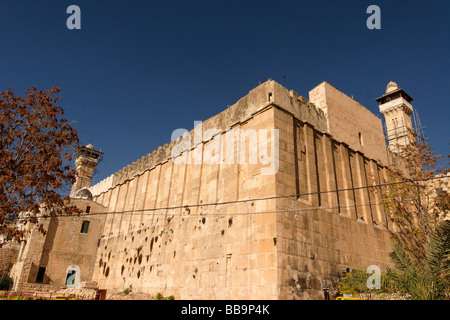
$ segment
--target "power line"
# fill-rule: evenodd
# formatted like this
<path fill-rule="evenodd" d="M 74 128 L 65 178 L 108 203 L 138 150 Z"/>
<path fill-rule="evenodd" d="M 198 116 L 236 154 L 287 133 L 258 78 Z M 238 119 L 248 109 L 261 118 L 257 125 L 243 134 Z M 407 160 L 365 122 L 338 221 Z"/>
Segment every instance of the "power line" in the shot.
<path fill-rule="evenodd" d="M 227 216 L 240 216 L 245 215 L 268 214 L 276 213 L 295 212 L 308 211 L 318 209 L 323 209 L 330 210 L 340 208 L 350 208 L 381 204 L 381 202 L 376 202 L 372 200 L 362 202 L 354 202 L 350 204 L 346 205 L 324 206 L 319 206 L 303 208 L 296 208 L 280 210 L 268 211 L 251 212 L 229 213 L 218 213 L 214 214 L 214 217 Z M 51 216 L 41 216 L 21 218 L 21 219 L 25 220 L 34 218 L 39 219 L 45 219 L 55 217 L 61 218 L 80 217 L 86 217 L 98 215 L 118 214 L 129 213 L 134 213 L 131 211 L 119 211 L 117 212 L 104 212 L 84 214 L 77 215 Z M 206 216 L 202 214 L 198 215 L 181 214 L 181 213 L 177 215 L 173 214 L 168 218 L 196 218 Z M 128 219 L 123 220 L 123 217 L 121 221 L 137 221 L 140 216 L 134 215 L 135 216 L 130 215 L 129 218 L 136 218 L 136 220 Z M 159 213 L 153 213 L 152 216 L 156 216 L 160 217 L 167 216 L 167 214 Z M 150 215 L 150 213 L 146 213 L 146 215 Z M 387 198 L 390 199 L 395 199 L 393 198 Z"/>
<path fill-rule="evenodd" d="M 308 211 L 318 209 L 328 209 L 347 208 L 347 207 L 351 208 L 355 206 L 364 206 L 381 204 L 381 202 L 375 202 L 372 200 L 362 202 L 354 202 L 350 204 L 346 205 L 324 206 L 319 206 L 303 208 L 296 208 L 280 210 L 270 211 L 249 212 L 231 213 L 215 213 L 213 217 L 224 216 L 237 216 L 244 215 L 261 214 L 278 213 L 289 212 L 293 212 Z M 179 214 L 179 215 L 172 214 L 171 217 L 176 218 L 174 217 L 181 218 L 186 218 L 190 217 L 197 218 L 203 216 L 203 214 L 197 215 L 189 215 L 184 214 L 184 215 Z M 154 213 L 151 215 L 160 217 L 165 216 L 168 214 L 158 213 Z M 128 216 L 131 218 L 137 218 L 140 216 L 135 215 L 133 216 Z M 86 214 L 82 216 L 96 215 L 94 214 Z M 132 221 L 131 219 L 127 220 L 121 220 L 124 221 Z M 97 213 L 100 215 L 106 213 Z M 146 215 L 150 215 L 150 213 L 146 213 Z M 113 213 L 115 212 L 107 212 L 109 213 Z M 392 197 L 388 199 L 393 199 Z"/>
<path fill-rule="evenodd" d="M 174 206 L 144 209 L 131 210 L 119 211 L 113 213 L 121 213 L 138 212 L 145 211 L 168 210 L 176 209 L 185 208 L 183 209 L 191 208 L 207 206 L 216 206 L 237 203 L 243 203 L 255 201 L 271 200 L 275 199 L 290 198 L 296 197 L 299 198 L 303 196 L 313 195 L 325 193 L 331 193 L 349 191 L 364 189 L 382 187 L 393 185 L 415 182 L 425 181 L 444 178 L 445 177 L 434 177 L 432 178 L 402 181 L 398 182 L 381 184 L 376 185 L 359 187 L 340 189 L 333 190 L 327 191 L 320 191 L 305 193 L 296 194 L 284 196 L 275 196 L 260 198 L 253 198 L 237 200 L 220 202 L 199 204 Z M 446 179 L 450 176 L 445 176 Z"/>
<path fill-rule="evenodd" d="M 420 182 L 438 179 L 449 178 L 450 176 L 443 176 L 441 177 L 436 177 L 421 179 L 417 179 L 413 180 L 409 179 L 403 181 L 387 183 L 375 185 L 358 187 L 324 191 L 320 191 L 282 196 L 275 196 L 260 198 L 253 198 L 238 200 L 220 202 L 188 205 L 171 206 L 165 207 L 141 209 L 103 212 L 86 214 L 82 216 L 104 215 L 113 214 L 123 214 L 130 213 L 149 212 L 161 210 L 190 209 L 190 208 L 225 205 L 230 204 L 235 204 L 258 201 L 288 198 L 296 197 L 297 199 L 303 196 L 315 195 L 325 193 L 334 193 L 348 191 L 359 190 L 363 189 L 384 187 L 414 182 Z M 47 218 L 52 216 L 48 215 L 46 216 L 32 216 L 20 218 L 18 217 L 10 220 L 25 220 L 37 218 Z M 57 217 L 81 216 L 82 215 L 61 215 Z M 357 202 L 353 202 L 350 206 L 354 206 Z M 344 207 L 343 205 L 338 206 L 335 208 Z M 315 207 L 318 208 L 325 208 L 323 207 Z"/>
<path fill-rule="evenodd" d="M 260 201 L 295 197 L 299 198 L 303 196 L 314 195 L 325 193 L 331 193 L 349 191 L 364 189 L 382 187 L 393 185 L 415 182 L 418 182 L 431 180 L 445 178 L 443 177 L 438 178 L 434 177 L 432 178 L 402 181 L 398 182 L 381 184 L 376 185 L 359 187 L 340 189 L 333 190 L 327 191 L 320 191 L 305 193 L 295 194 L 283 196 L 275 196 L 260 198 L 253 198 L 220 202 L 199 204 L 174 206 L 154 208 L 145 209 L 129 210 L 119 211 L 114 213 L 121 213 L 138 212 L 145 211 L 168 210 L 184 208 L 191 208 L 207 206 L 216 206 L 237 203 L 243 203 L 255 201 Z M 450 176 L 445 176 L 446 179 Z"/>

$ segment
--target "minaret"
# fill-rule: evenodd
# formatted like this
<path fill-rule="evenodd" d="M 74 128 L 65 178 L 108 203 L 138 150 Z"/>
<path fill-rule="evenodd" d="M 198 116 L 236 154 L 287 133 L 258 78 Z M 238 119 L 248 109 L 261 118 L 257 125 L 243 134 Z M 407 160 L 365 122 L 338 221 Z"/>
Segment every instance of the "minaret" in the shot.
<path fill-rule="evenodd" d="M 388 146 L 391 151 L 398 152 L 399 150 L 399 146 L 404 146 L 409 144 L 412 138 L 410 133 L 413 129 L 411 115 L 413 112 L 413 108 L 410 102 L 413 100 L 409 95 L 394 82 L 390 81 L 387 86 L 384 94 L 375 100 L 379 103 L 380 112 L 384 115 L 386 125 Z"/>
<path fill-rule="evenodd" d="M 93 146 L 89 143 L 87 146 L 77 147 L 75 154 L 76 160 L 75 158 L 76 174 L 76 180 L 72 187 L 71 193 L 71 197 L 75 196 L 79 190 L 89 188 L 91 183 L 93 172 L 99 161 L 100 156 L 103 154 L 101 151 L 94 150 Z"/>

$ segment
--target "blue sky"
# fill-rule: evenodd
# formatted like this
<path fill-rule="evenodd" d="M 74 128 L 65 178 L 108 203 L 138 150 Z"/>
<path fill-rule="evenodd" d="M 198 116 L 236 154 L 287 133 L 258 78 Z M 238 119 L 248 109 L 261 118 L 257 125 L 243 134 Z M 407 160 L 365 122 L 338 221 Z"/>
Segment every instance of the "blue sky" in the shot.
<path fill-rule="evenodd" d="M 450 2 L 437 0 L 427 1 L 208 1 L 104 1 L 61 0 L 46 1 L 2 0 L 0 6 L 0 91 L 10 88 L 22 96 L 25 89 L 32 86 L 45 90 L 55 85 L 61 88 L 62 105 L 66 117 L 73 122 L 83 144 L 91 143 L 106 154 L 93 182 L 97 182 L 169 141 L 173 130 L 179 128 L 192 129 L 195 120 L 205 120 L 230 106 L 259 84 L 271 78 L 284 85 L 307 97 L 308 91 L 325 80 L 356 100 L 380 117 L 375 99 L 382 95 L 388 82 L 392 79 L 414 98 L 413 105 L 419 113 L 428 140 L 438 154 L 449 154 L 449 113 Z M 366 28 L 367 6 L 375 4 L 381 8 L 381 30 L 370 30 Z M 68 30 L 66 8 L 73 3 L 81 8 L 81 30 Z"/>

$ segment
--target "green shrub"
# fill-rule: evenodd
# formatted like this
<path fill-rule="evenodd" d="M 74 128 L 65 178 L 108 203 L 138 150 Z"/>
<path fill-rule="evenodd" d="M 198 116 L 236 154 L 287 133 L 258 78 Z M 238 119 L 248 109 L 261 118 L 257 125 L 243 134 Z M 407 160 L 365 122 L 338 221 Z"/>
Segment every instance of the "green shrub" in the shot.
<path fill-rule="evenodd" d="M 1 276 L 0 279 L 0 290 L 9 290 L 13 282 L 13 281 L 9 276 L 5 274 L 6 275 Z"/>
<path fill-rule="evenodd" d="M 131 287 L 130 287 L 126 289 L 122 292 L 124 295 L 129 295 L 132 291 Z"/>
<path fill-rule="evenodd" d="M 156 295 L 156 300 L 174 300 L 174 296 L 173 295 L 167 296 L 169 297 L 164 297 L 159 291 Z"/>

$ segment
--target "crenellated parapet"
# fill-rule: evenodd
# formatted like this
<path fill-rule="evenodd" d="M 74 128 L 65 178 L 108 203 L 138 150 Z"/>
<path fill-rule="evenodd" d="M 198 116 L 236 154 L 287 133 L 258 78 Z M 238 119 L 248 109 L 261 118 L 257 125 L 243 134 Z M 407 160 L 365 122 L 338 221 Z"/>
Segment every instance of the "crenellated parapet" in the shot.
<path fill-rule="evenodd" d="M 223 133 L 238 125 L 244 123 L 250 119 L 256 114 L 267 108 L 272 106 L 283 109 L 303 122 L 307 122 L 321 132 L 327 132 L 326 118 L 324 112 L 306 99 L 290 89 L 290 91 L 273 80 L 269 80 L 252 90 L 245 96 L 238 100 L 234 105 L 230 106 L 222 112 L 202 122 L 201 123 L 201 131 L 193 129 L 189 132 L 192 143 L 191 149 L 195 147 L 195 143 L 204 142 L 212 138 L 204 135 L 212 129 Z M 159 147 L 152 152 L 132 163 L 90 188 L 91 192 L 96 196 L 139 175 L 152 168 L 171 159 L 173 149 L 180 141 L 181 137 L 176 140 Z M 195 136 L 199 132 L 203 133 L 202 137 Z"/>
<path fill-rule="evenodd" d="M 89 188 L 89 189 L 94 197 L 95 196 L 102 193 L 107 191 L 108 190 L 112 187 L 114 178 L 114 174 L 113 174 L 94 185 Z"/>

